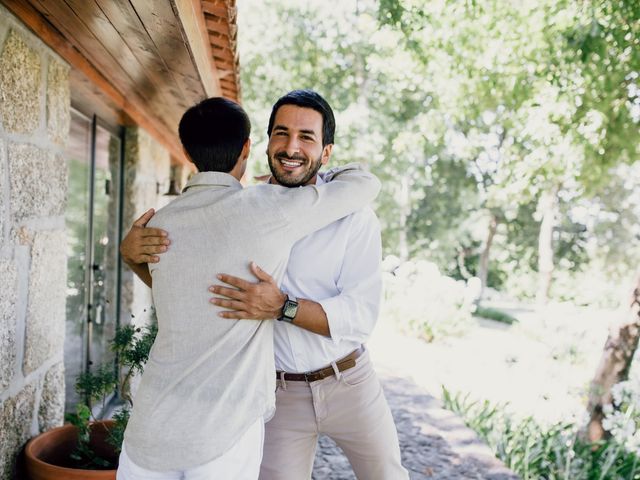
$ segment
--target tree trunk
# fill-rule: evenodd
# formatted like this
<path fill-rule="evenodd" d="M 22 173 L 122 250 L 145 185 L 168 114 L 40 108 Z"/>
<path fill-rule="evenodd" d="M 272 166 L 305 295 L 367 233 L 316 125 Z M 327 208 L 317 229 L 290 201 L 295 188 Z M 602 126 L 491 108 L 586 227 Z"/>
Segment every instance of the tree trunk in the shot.
<path fill-rule="evenodd" d="M 408 226 L 407 221 L 411 211 L 410 202 L 410 187 L 408 175 L 404 174 L 401 178 L 400 183 L 399 202 L 399 222 L 398 255 L 401 261 L 407 261 L 409 257 L 409 250 L 407 230 Z"/>
<path fill-rule="evenodd" d="M 537 213 L 541 219 L 541 222 L 538 241 L 538 282 L 537 301 L 540 303 L 547 303 L 554 269 L 553 248 L 553 230 L 556 224 L 557 196 L 557 187 L 549 191 L 543 192 L 539 200 Z"/>
<path fill-rule="evenodd" d="M 640 273 L 631 297 L 629 318 L 624 323 L 612 327 L 605 345 L 600 362 L 590 388 L 587 410 L 589 418 L 585 433 L 587 438 L 592 441 L 600 440 L 606 435 L 602 426 L 603 414 L 603 406 L 612 402 L 611 389 L 615 384 L 627 379 L 632 360 L 637 347 L 640 336 Z"/>
<path fill-rule="evenodd" d="M 458 251 L 457 259 L 457 263 L 459 272 L 463 279 L 468 280 L 472 278 L 473 276 L 466 267 L 466 258 L 469 250 L 461 247 Z"/>
<path fill-rule="evenodd" d="M 481 282 L 481 288 L 479 298 L 481 301 L 484 291 L 487 286 L 490 252 L 492 244 L 497 228 L 498 223 L 496 215 L 492 213 L 490 218 L 487 238 L 479 261 L 478 276 Z"/>

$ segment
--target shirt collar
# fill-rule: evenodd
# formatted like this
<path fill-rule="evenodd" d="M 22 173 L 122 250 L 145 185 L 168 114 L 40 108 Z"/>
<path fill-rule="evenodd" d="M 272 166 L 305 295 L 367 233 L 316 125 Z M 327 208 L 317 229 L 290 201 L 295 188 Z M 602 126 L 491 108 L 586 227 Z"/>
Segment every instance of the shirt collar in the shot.
<path fill-rule="evenodd" d="M 187 183 L 182 192 L 184 192 L 193 187 L 230 187 L 233 189 L 243 189 L 242 184 L 234 177 L 228 173 L 218 172 L 199 172 L 192 176 Z"/>

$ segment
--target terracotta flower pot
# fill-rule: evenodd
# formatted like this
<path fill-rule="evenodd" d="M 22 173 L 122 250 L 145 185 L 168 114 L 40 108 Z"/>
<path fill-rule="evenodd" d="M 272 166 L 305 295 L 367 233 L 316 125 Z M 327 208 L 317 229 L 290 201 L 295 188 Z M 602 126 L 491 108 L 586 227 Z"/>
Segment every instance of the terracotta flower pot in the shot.
<path fill-rule="evenodd" d="M 70 423 L 43 433 L 35 437 L 28 442 L 25 451 L 26 472 L 30 480 L 99 480 L 116 480 L 116 470 L 93 470 L 73 468 L 70 456 L 77 442 L 77 432 L 75 427 Z M 113 449 L 106 441 L 108 430 L 113 427 L 113 420 L 94 422 L 91 428 L 91 446 L 99 457 L 116 462 L 117 456 Z"/>

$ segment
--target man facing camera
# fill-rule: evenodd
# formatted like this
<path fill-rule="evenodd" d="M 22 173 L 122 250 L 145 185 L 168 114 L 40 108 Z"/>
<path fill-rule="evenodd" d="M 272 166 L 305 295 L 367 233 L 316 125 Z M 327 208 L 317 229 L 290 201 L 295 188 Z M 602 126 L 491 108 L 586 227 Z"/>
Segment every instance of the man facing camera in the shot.
<path fill-rule="evenodd" d="M 274 332 L 276 374 L 278 381 L 275 416 L 266 426 L 264 452 L 260 475 L 260 480 L 310 480 L 319 434 L 331 437 L 345 453 L 358 479 L 375 480 L 402 480 L 410 478 L 401 463 L 397 433 L 391 412 L 365 346 L 378 318 L 382 285 L 381 272 L 381 239 L 379 224 L 373 209 L 366 207 L 309 235 L 294 245 L 281 288 L 268 274 L 252 267 L 259 283 L 252 283 L 230 275 L 219 276 L 233 288 L 214 286 L 212 292 L 223 297 L 214 298 L 211 302 L 228 310 L 219 314 L 225 318 L 236 319 L 244 318 L 263 319 L 278 316 Z M 272 183 L 294 188 L 306 185 L 322 185 L 326 179 L 317 170 L 330 159 L 318 156 L 318 148 L 298 114 L 311 108 L 323 115 L 322 146 L 333 147 L 335 126 L 333 113 L 328 103 L 317 93 L 306 90 L 297 90 L 284 95 L 273 106 L 268 126 L 269 143 L 267 153 Z"/>

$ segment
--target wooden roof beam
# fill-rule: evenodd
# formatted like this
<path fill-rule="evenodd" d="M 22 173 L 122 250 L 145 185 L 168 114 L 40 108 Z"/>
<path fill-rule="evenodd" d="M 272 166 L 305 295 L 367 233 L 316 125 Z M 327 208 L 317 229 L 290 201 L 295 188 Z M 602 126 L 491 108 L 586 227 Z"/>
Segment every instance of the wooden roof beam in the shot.
<path fill-rule="evenodd" d="M 211 47 L 200 0 L 171 0 L 172 5 L 179 19 L 193 59 L 201 79 L 207 97 L 218 96 L 222 93 L 215 63 L 212 54 Z"/>

